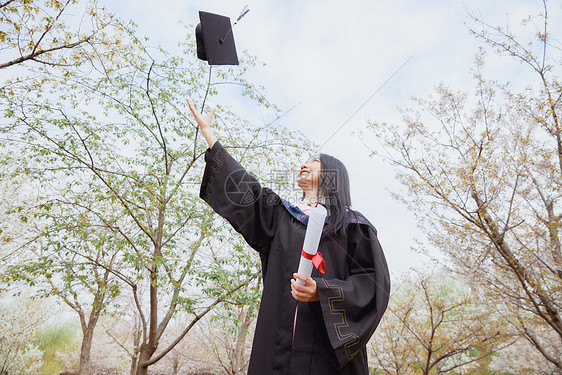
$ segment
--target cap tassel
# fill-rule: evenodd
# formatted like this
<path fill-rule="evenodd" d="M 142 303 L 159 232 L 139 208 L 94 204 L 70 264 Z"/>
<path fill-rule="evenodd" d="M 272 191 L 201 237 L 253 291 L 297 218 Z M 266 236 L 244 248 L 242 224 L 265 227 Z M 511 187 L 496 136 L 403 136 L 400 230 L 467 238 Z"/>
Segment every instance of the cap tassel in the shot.
<path fill-rule="evenodd" d="M 241 13 L 237 19 L 234 23 L 230 28 L 226 35 L 222 38 L 219 39 L 219 43 L 222 44 L 223 44 L 227 37 L 230 33 L 232 30 L 233 26 L 237 24 L 250 10 L 248 6 L 249 5 L 245 5 Z"/>

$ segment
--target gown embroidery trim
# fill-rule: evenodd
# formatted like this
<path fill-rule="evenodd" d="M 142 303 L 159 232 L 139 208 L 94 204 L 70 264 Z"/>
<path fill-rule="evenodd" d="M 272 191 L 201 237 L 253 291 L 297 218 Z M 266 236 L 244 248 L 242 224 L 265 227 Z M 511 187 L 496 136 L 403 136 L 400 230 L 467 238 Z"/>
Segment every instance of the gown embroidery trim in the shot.
<path fill-rule="evenodd" d="M 214 174 L 221 168 L 223 164 L 223 160 L 229 155 L 224 149 L 219 148 L 215 154 L 212 160 L 214 163 L 211 164 L 211 168 L 213 172 L 209 176 L 209 181 L 208 181 L 205 193 L 205 199 L 206 201 L 210 200 L 211 196 L 211 191 L 215 181 Z"/>
<path fill-rule="evenodd" d="M 300 208 L 292 204 L 288 201 L 282 198 L 281 199 L 282 203 L 287 210 L 293 217 L 306 226 L 307 226 L 308 222 L 309 216 L 303 212 Z M 350 223 L 356 223 L 363 224 L 369 226 L 377 233 L 376 228 L 362 215 L 355 212 L 356 211 L 349 210 L 350 214 L 348 218 Z M 326 219 L 326 223 L 328 223 L 330 219 L 329 215 Z"/>
<path fill-rule="evenodd" d="M 339 309 L 334 306 L 334 303 L 341 302 L 345 300 L 344 292 L 342 288 L 336 284 L 330 284 L 329 281 L 322 278 L 323 283 L 325 284 L 326 288 L 331 289 L 336 291 L 337 295 L 328 298 L 328 303 L 331 315 L 339 316 L 340 320 L 334 323 L 334 331 L 336 332 L 337 336 L 340 341 L 349 340 L 344 345 L 346 355 L 349 361 L 360 352 L 361 347 L 359 344 L 361 339 L 356 334 L 352 332 L 346 334 L 342 334 L 341 330 L 349 327 L 345 309 Z"/>
<path fill-rule="evenodd" d="M 308 222 L 309 216 L 304 213 L 301 209 L 296 206 L 291 204 L 290 202 L 286 200 L 281 198 L 281 200 L 284 206 L 291 215 L 300 222 L 306 226 L 307 226 Z"/>

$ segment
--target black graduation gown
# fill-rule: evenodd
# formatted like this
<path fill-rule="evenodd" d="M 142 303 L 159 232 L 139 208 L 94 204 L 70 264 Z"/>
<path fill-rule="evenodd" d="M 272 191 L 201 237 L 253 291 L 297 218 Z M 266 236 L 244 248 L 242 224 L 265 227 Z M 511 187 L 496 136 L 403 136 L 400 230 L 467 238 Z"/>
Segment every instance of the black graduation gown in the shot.
<path fill-rule="evenodd" d="M 387 264 L 374 229 L 361 214 L 353 212 L 345 235 L 322 236 L 319 249 L 327 265 L 326 273 L 321 275 L 315 268 L 312 275 L 317 284 L 319 302 L 299 303 L 294 336 L 293 329 L 297 302 L 291 295 L 290 281 L 298 266 L 306 228 L 306 215 L 282 200 L 268 188 L 264 188 L 232 158 L 219 142 L 205 153 L 206 166 L 199 195 L 219 214 L 228 220 L 235 230 L 241 233 L 250 246 L 259 252 L 263 269 L 263 292 L 255 332 L 248 374 L 255 375 L 291 374 L 354 375 L 368 374 L 366 345 L 385 311 L 389 299 L 390 281 Z"/>

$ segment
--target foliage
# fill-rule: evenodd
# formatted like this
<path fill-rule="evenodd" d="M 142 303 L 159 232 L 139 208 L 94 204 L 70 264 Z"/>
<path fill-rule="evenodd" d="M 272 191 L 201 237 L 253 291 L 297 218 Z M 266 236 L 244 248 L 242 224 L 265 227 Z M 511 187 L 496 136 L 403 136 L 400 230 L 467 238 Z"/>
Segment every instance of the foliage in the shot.
<path fill-rule="evenodd" d="M 501 318 L 483 308 L 482 300 L 465 285 L 442 272 L 435 274 L 419 272 L 414 278 L 402 278 L 394 289 L 387 313 L 370 344 L 371 354 L 374 358 L 375 367 L 386 374 L 408 374 L 417 373 L 424 374 L 452 372 L 457 373 L 464 373 L 475 367 L 479 361 L 511 343 L 505 332 L 505 324 Z"/>
<path fill-rule="evenodd" d="M 0 49 L 2 56 L 0 63 L 0 69 L 6 68 L 32 62 L 51 66 L 68 67 L 79 66 L 93 57 L 97 48 L 108 45 L 115 43 L 110 37 L 112 28 L 117 26 L 116 20 L 102 8 L 97 5 L 97 1 L 90 2 L 85 6 L 78 0 L 5 0 L 0 5 L 0 23 L 3 27 L 0 31 Z M 81 12 L 83 13 L 82 19 L 74 17 Z"/>
<path fill-rule="evenodd" d="M 560 49 L 554 48 L 555 38 L 548 32 L 549 20 L 545 1 L 543 11 L 525 26 L 542 25 L 534 34 L 536 39 L 527 44 L 505 28 L 493 28 L 477 18 L 472 20 L 474 34 L 493 47 L 498 54 L 507 55 L 530 68 L 534 78 L 526 82 L 522 91 L 517 91 L 509 85 L 486 79 L 483 72 L 485 52 L 478 54 L 475 75 L 476 87 L 473 94 L 453 91 L 443 84 L 437 87 L 435 97 L 415 100 L 416 108 L 403 110 L 404 127 L 373 123 L 371 127 L 379 136 L 387 159 L 395 166 L 400 180 L 408 189 L 408 195 L 401 198 L 418 213 L 431 242 L 448 256 L 453 268 L 494 301 L 498 312 L 507 318 L 511 327 L 538 350 L 544 362 L 536 365 L 537 372 L 546 366 L 562 372 L 562 322 L 560 314 L 562 309 L 562 257 L 559 234 L 561 226 L 562 146 L 561 129 L 559 121 L 562 89 L 557 78 Z"/>
<path fill-rule="evenodd" d="M 7 299 L 2 300 L 0 306 L 0 374 L 4 375 L 21 374 L 27 374 L 38 370 L 41 364 L 42 353 L 38 346 L 33 343 L 34 335 L 37 329 L 46 319 L 45 312 L 38 308 L 39 304 L 35 301 L 22 298 L 10 298 L 9 303 Z"/>
<path fill-rule="evenodd" d="M 134 303 L 142 337 L 133 360 L 138 362 L 138 372 L 142 373 L 168 353 L 203 316 L 224 301 L 256 301 L 255 295 L 243 290 L 259 273 L 256 254 L 251 260 L 234 245 L 235 256 L 214 253 L 208 238 L 215 235 L 212 211 L 197 196 L 203 166 L 202 157 L 206 148 L 192 119 L 186 112 L 185 97 L 200 103 L 214 100 L 218 109 L 217 131 L 234 156 L 250 168 L 268 163 L 270 169 L 285 168 L 295 163 L 293 150 L 303 146 L 293 134 L 272 124 L 249 125 L 216 101 L 222 83 L 232 84 L 255 105 L 276 110 L 261 93 L 261 88 L 246 81 L 243 74 L 254 63 L 252 58 L 245 58 L 240 67 L 208 70 L 196 58 L 191 34 L 182 45 L 182 55 L 174 56 L 162 49 L 145 47 L 146 40 L 139 39 L 133 26 L 120 24 L 113 39 L 120 41 L 109 49 L 96 49 L 96 55 L 73 67 L 44 65 L 29 68 L 33 75 L 25 81 L 9 81 L 0 91 L 0 107 L 5 119 L 0 130 L 3 144 L 25 156 L 5 178 L 24 177 L 38 187 L 39 194 L 8 212 L 31 224 L 26 229 L 26 238 L 18 259 L 4 274 L 4 281 L 38 286 L 41 293 L 58 296 L 79 314 L 84 335 L 81 366 L 86 366 L 94 329 L 101 314 L 128 314 L 116 300 L 125 293 Z M 169 324 L 180 310 L 193 317 L 168 347 L 156 352 Z M 232 236 L 232 229 L 225 229 L 214 241 Z"/>

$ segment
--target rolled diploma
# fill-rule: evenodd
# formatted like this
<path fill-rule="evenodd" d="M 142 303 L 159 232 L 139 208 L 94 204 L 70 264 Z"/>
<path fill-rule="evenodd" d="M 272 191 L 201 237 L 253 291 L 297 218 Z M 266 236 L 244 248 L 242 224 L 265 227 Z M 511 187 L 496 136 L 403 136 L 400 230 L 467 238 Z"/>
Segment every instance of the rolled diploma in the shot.
<path fill-rule="evenodd" d="M 310 213 L 302 250 L 313 256 L 317 253 L 319 243 L 327 212 L 325 207 L 321 205 L 317 205 L 311 209 Z M 308 277 L 310 276 L 313 268 L 312 260 L 306 259 L 301 255 L 300 261 L 298 269 L 298 273 Z M 297 278 L 296 282 L 301 285 L 306 285 L 303 281 Z"/>

